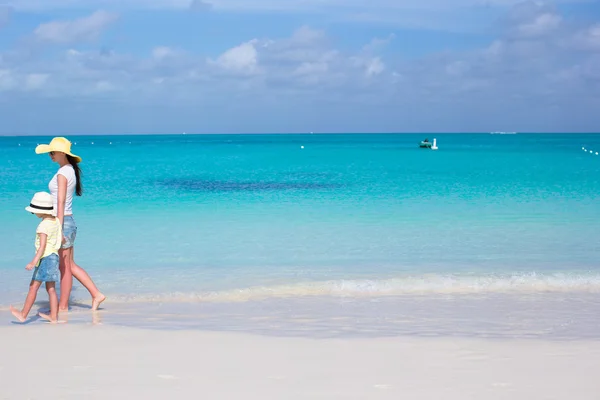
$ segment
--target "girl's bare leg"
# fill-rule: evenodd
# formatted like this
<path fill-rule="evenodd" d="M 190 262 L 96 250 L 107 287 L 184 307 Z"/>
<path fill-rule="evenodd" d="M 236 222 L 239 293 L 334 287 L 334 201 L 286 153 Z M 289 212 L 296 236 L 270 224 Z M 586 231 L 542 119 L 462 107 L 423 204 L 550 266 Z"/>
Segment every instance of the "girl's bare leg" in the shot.
<path fill-rule="evenodd" d="M 48 293 L 50 306 L 50 315 L 39 313 L 38 315 L 43 318 L 53 323 L 58 323 L 58 300 L 55 288 L 55 282 L 46 282 L 46 289 Z"/>
<path fill-rule="evenodd" d="M 98 289 L 91 278 L 84 269 L 75 263 L 74 258 L 74 248 L 70 248 L 70 265 L 72 274 L 89 292 L 92 298 L 92 310 L 95 311 L 99 306 L 106 298 Z"/>
<path fill-rule="evenodd" d="M 36 299 L 38 291 L 41 285 L 41 282 L 32 280 L 30 284 L 29 290 L 22 310 L 20 311 L 16 309 L 12 306 L 10 306 L 11 313 L 21 322 L 25 322 L 26 319 Z"/>
<path fill-rule="evenodd" d="M 69 299 L 72 287 L 72 275 L 71 266 L 72 252 L 72 248 L 65 249 L 59 249 L 59 268 L 61 277 L 60 284 L 60 290 L 59 311 L 67 311 L 68 307 Z"/>

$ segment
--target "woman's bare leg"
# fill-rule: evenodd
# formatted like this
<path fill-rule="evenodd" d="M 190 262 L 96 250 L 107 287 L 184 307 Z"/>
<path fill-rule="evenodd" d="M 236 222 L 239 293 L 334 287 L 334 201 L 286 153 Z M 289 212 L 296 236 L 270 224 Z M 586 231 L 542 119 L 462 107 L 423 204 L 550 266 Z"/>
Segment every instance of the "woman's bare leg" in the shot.
<path fill-rule="evenodd" d="M 72 252 L 72 248 L 65 249 L 59 249 L 59 268 L 61 277 L 60 284 L 60 288 L 59 311 L 67 311 L 70 295 L 72 288 L 72 273 L 71 268 Z"/>
<path fill-rule="evenodd" d="M 95 311 L 99 306 L 106 298 L 98 289 L 89 275 L 85 270 L 75 263 L 74 258 L 74 246 L 70 251 L 70 263 L 72 275 L 88 290 L 92 298 L 92 310 Z"/>

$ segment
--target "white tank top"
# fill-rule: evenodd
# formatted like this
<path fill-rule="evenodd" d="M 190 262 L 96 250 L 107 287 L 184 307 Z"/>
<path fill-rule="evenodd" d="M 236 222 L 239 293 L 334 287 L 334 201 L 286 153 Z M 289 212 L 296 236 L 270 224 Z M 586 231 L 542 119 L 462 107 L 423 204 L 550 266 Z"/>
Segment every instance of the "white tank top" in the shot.
<path fill-rule="evenodd" d="M 75 172 L 73 168 L 69 163 L 59 169 L 52 179 L 49 184 L 49 190 L 52 195 L 53 199 L 53 203 L 54 209 L 53 213 L 56 217 L 58 209 L 57 205 L 58 199 L 58 175 L 63 175 L 67 180 L 67 187 L 65 203 L 64 215 L 72 215 L 72 201 L 76 186 L 76 179 Z"/>

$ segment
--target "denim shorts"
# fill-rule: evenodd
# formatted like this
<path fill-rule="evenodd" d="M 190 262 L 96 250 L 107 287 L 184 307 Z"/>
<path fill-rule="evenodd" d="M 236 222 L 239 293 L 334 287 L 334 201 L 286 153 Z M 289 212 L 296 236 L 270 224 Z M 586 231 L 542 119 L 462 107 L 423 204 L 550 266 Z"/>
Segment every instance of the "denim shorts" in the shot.
<path fill-rule="evenodd" d="M 45 282 L 58 282 L 60 278 L 59 267 L 59 258 L 57 254 L 50 254 L 40 260 L 39 265 L 35 269 L 33 273 L 32 280 L 36 281 Z"/>
<path fill-rule="evenodd" d="M 61 248 L 63 249 L 70 248 L 74 246 L 75 238 L 76 238 L 77 228 L 76 223 L 72 215 L 67 215 L 69 216 L 64 216 L 63 221 L 63 235 L 66 239 L 65 243 L 62 244 Z"/>

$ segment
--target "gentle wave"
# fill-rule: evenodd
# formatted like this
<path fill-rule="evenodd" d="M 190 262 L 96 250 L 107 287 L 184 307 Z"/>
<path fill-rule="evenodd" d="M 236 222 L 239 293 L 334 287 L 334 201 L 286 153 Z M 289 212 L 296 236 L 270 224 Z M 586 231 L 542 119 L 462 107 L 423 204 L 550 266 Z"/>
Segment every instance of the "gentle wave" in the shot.
<path fill-rule="evenodd" d="M 260 286 L 211 292 L 187 293 L 176 292 L 149 294 L 113 295 L 110 301 L 135 302 L 239 302 L 277 298 L 312 297 L 320 296 L 351 297 L 355 298 L 369 297 L 414 295 L 458 294 L 515 293 L 571 292 L 600 293 L 600 274 L 532 274 L 469 276 L 447 275 L 426 275 L 378 280 L 343 280 L 319 282 L 307 282 L 294 284 L 271 286 Z"/>

